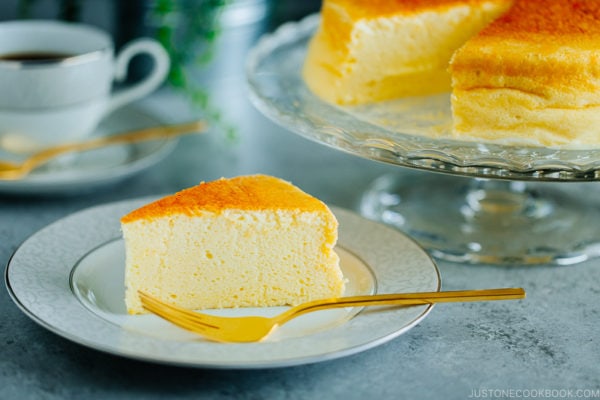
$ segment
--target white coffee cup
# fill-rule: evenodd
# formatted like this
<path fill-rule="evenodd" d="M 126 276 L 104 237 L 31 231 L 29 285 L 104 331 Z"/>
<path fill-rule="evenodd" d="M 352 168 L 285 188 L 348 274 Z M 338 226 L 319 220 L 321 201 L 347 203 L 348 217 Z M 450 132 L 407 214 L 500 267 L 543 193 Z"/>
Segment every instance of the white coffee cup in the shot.
<path fill-rule="evenodd" d="M 132 41 L 123 47 L 115 58 L 113 41 L 106 32 L 88 25 L 45 20 L 24 20 L 0 23 L 0 147 L 10 151 L 33 150 L 53 145 L 80 140 L 92 134 L 99 121 L 113 110 L 152 92 L 162 84 L 169 70 L 169 55 L 157 41 L 145 38 Z M 141 53 L 153 57 L 153 69 L 140 81 L 120 90 L 113 90 L 113 83 L 126 78 L 130 60 Z"/>

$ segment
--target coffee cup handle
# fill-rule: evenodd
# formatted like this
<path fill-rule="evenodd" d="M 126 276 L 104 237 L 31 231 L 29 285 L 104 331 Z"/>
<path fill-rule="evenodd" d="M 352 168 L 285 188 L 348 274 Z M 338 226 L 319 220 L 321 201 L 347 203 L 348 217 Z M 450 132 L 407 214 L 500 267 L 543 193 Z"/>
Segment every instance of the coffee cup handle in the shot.
<path fill-rule="evenodd" d="M 137 39 L 127 44 L 119 53 L 116 58 L 115 62 L 114 81 L 122 81 L 127 77 L 128 67 L 132 58 L 138 55 L 143 54 L 150 55 L 153 59 L 154 64 L 152 70 L 147 77 L 143 78 L 140 82 L 134 84 L 130 87 L 118 90 L 113 93 L 107 104 L 104 115 L 124 105 L 147 95 L 159 87 L 164 81 L 169 71 L 170 65 L 170 61 L 169 56 L 165 49 L 156 41 L 151 39 L 144 38 Z"/>

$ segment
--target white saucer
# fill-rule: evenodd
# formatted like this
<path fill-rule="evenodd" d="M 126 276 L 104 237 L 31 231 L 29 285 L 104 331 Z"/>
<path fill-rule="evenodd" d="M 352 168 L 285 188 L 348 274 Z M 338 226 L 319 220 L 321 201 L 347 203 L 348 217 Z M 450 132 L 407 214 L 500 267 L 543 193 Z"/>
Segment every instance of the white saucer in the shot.
<path fill-rule="evenodd" d="M 60 194 L 92 189 L 97 186 L 118 182 L 139 172 L 157 163 L 172 151 L 177 143 L 177 139 L 166 139 L 123 145 L 117 145 L 74 155 L 70 154 L 60 157 L 44 166 L 37 169 L 24 178 L 16 181 L 0 180 L 0 193 L 13 194 Z M 94 136 L 113 134 L 141 128 L 165 124 L 155 116 L 135 106 L 127 106 L 112 113 L 99 125 Z M 1 157 L 6 158 L 3 153 Z"/>
<path fill-rule="evenodd" d="M 103 205 L 81 211 L 56 222 L 36 233 L 20 246 L 10 260 L 5 273 L 6 284 L 12 298 L 25 314 L 44 327 L 72 341 L 97 350 L 141 360 L 195 367 L 234 368 L 254 368 L 277 367 L 319 362 L 353 354 L 375 347 L 401 335 L 425 318 L 433 306 L 349 308 L 310 313 L 288 323 L 261 343 L 228 344 L 211 342 L 173 326 L 153 315 L 127 315 L 124 303 L 124 251 L 119 222 L 120 216 L 154 199 L 144 198 Z M 439 272 L 431 257 L 413 241 L 398 231 L 345 210 L 332 208 L 340 223 L 338 248 L 343 272 L 348 280 L 346 295 L 430 291 L 440 290 Z M 271 315 L 283 311 L 284 307 L 246 308 L 211 311 L 223 315 Z"/>

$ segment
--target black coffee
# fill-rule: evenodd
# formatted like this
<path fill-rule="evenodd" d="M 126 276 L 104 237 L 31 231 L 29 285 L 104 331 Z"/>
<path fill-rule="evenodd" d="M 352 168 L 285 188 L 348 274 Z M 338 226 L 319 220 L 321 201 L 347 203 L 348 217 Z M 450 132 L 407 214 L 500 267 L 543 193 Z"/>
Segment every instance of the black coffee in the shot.
<path fill-rule="evenodd" d="M 53 52 L 23 52 L 21 53 L 12 53 L 0 55 L 0 61 L 17 61 L 21 62 L 34 61 L 50 61 L 63 59 L 72 56 L 72 54 L 61 53 Z"/>

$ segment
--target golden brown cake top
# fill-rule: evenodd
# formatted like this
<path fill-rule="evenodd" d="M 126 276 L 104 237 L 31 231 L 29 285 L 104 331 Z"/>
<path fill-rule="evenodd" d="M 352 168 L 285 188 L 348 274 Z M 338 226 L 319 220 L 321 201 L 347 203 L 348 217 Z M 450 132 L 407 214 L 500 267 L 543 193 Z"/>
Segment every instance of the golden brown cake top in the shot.
<path fill-rule="evenodd" d="M 345 9 L 349 16 L 353 19 L 384 17 L 392 15 L 403 14 L 410 14 L 430 10 L 442 10 L 452 6 L 464 4 L 473 5 L 492 2 L 499 2 L 503 0 L 324 0 L 324 6 L 331 5 L 336 5 Z"/>
<path fill-rule="evenodd" d="M 515 88 L 547 98 L 555 95 L 556 91 L 570 92 L 575 95 L 580 91 L 597 92 L 600 73 L 600 55 L 598 51 L 598 40 L 600 33 L 600 0 L 517 0 L 508 12 L 485 28 L 455 53 L 450 65 L 454 89 L 467 89 L 479 87 L 498 87 Z"/>
<path fill-rule="evenodd" d="M 223 178 L 209 182 L 205 182 L 161 199 L 135 210 L 121 218 L 121 222 L 126 223 L 141 219 L 151 219 L 173 214 L 182 214 L 191 216 L 199 215 L 204 211 L 217 213 L 226 209 L 249 210 L 268 210 L 272 209 L 314 211 L 324 211 L 328 209 L 324 203 L 288 182 L 268 175 L 251 175 L 235 177 L 229 179 Z"/>
<path fill-rule="evenodd" d="M 380 18 L 386 18 L 394 16 L 409 16 L 426 11 L 444 12 L 451 7 L 462 5 L 476 6 L 488 3 L 505 4 L 513 0 L 324 0 L 321 10 L 321 32 L 323 36 L 333 49 L 346 50 L 348 44 L 351 40 L 351 35 L 355 22 L 361 20 L 370 20 Z"/>
<path fill-rule="evenodd" d="M 485 40 L 490 38 L 507 39 L 515 39 L 523 41 L 539 41 L 542 37 L 548 44 L 557 45 L 567 43 L 571 45 L 581 45 L 585 42 L 594 42 L 596 47 L 600 33 L 600 0 L 517 0 L 511 9 L 503 16 L 499 18 L 482 31 L 479 35 L 479 39 Z"/>

